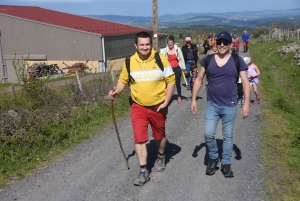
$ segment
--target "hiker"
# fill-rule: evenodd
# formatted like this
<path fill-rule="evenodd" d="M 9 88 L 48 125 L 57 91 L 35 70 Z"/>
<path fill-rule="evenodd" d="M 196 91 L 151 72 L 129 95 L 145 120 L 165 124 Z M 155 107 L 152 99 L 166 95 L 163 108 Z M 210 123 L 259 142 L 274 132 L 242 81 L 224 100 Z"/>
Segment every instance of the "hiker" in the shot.
<path fill-rule="evenodd" d="M 206 74 L 208 81 L 207 97 L 204 135 L 209 154 L 209 159 L 206 171 L 206 175 L 213 175 L 216 171 L 219 160 L 218 149 L 215 137 L 216 128 L 220 119 L 222 120 L 223 147 L 221 165 L 221 170 L 225 177 L 234 177 L 231 167 L 231 160 L 233 145 L 233 131 L 237 108 L 237 79 L 240 74 L 244 88 L 245 104 L 242 106 L 241 111 L 242 118 L 248 117 L 250 110 L 250 89 L 249 82 L 247 78 L 247 67 L 242 57 L 235 55 L 229 53 L 232 43 L 232 36 L 227 32 L 222 32 L 217 35 L 217 44 L 218 52 L 210 57 L 210 55 L 205 56 L 200 62 L 201 66 L 200 70 L 194 84 L 191 104 L 190 105 L 191 114 L 196 114 L 197 108 L 196 97 L 201 87 L 201 83 L 204 76 Z M 206 60 L 209 56 L 211 59 L 206 67 Z"/>
<path fill-rule="evenodd" d="M 217 38 L 213 37 L 211 39 L 211 46 L 215 46 L 216 44 L 216 39 Z"/>
<path fill-rule="evenodd" d="M 211 46 L 210 52 L 209 50 L 207 53 L 207 55 L 214 54 L 218 52 L 217 46 L 215 45 Z"/>
<path fill-rule="evenodd" d="M 150 124 L 152 131 L 152 136 L 156 141 L 158 152 L 157 160 L 155 166 L 157 172 L 161 172 L 165 170 L 165 161 L 166 133 L 165 135 L 167 113 L 168 105 L 172 97 L 175 85 L 175 76 L 168 60 L 163 55 L 159 54 L 160 60 L 159 60 L 163 65 L 163 72 L 159 67 L 157 59 L 155 59 L 156 51 L 152 47 L 152 39 L 149 33 L 145 32 L 138 32 L 135 38 L 135 46 L 137 51 L 130 59 L 130 75 L 127 70 L 125 61 L 118 81 L 114 89 L 109 91 L 108 96 L 113 98 L 123 91 L 126 85 L 130 82 L 131 103 L 131 110 L 130 112 L 134 135 L 135 150 L 140 166 L 140 172 L 138 178 L 134 181 L 134 185 L 141 186 L 150 180 L 149 170 L 147 168 L 147 152 L 146 143 L 148 140 L 148 124 Z"/>
<path fill-rule="evenodd" d="M 247 35 L 247 31 L 245 30 L 243 35 L 242 36 L 244 50 L 243 53 L 247 52 L 248 50 L 248 41 L 250 37 L 248 33 Z"/>
<path fill-rule="evenodd" d="M 184 60 L 181 49 L 175 44 L 174 43 L 174 37 L 170 36 L 167 39 L 167 45 L 163 50 L 162 48 L 161 52 L 168 60 L 169 61 L 173 71 L 175 75 L 176 84 L 177 94 L 178 95 L 177 100 L 180 105 L 182 103 L 181 90 L 181 80 L 182 70 L 185 70 L 186 68 Z"/>
<path fill-rule="evenodd" d="M 208 37 L 206 38 L 210 40 L 211 40 L 213 36 L 212 33 L 209 33 Z"/>
<path fill-rule="evenodd" d="M 204 54 L 208 54 L 207 53 L 210 49 L 210 42 L 208 38 L 204 38 L 203 41 Z"/>
<path fill-rule="evenodd" d="M 210 49 L 210 42 L 208 38 L 204 38 L 206 39 L 203 39 L 203 45 L 202 45 L 204 49 L 204 54 L 208 54 L 207 53 Z"/>
<path fill-rule="evenodd" d="M 188 83 L 187 90 L 190 90 L 191 77 L 190 76 L 190 66 L 191 64 L 195 64 L 197 67 L 197 64 L 199 56 L 199 52 L 197 47 L 196 44 L 192 43 L 191 39 L 190 37 L 186 37 L 186 45 L 182 47 L 182 51 L 185 62 L 186 67 L 187 83 Z"/>
<path fill-rule="evenodd" d="M 239 39 L 236 34 L 237 33 L 233 33 L 232 40 L 232 48 L 231 49 L 233 54 L 239 54 L 239 45 L 240 47 Z"/>
<path fill-rule="evenodd" d="M 192 77 L 191 84 L 191 92 L 192 94 L 194 83 L 194 82 L 198 74 L 197 66 L 193 64 L 191 64 L 191 79 Z"/>
<path fill-rule="evenodd" d="M 207 55 L 216 54 L 218 51 L 217 46 L 215 45 L 211 47 L 211 50 L 207 52 Z M 207 75 L 204 75 L 203 82 L 204 90 L 207 91 L 207 87 L 208 83 L 206 76 Z"/>
<path fill-rule="evenodd" d="M 250 92 L 252 87 L 256 97 L 256 98 L 253 103 L 254 104 L 259 104 L 260 102 L 260 95 L 258 91 L 258 86 L 259 82 L 258 75 L 260 75 L 260 71 L 257 66 L 253 63 L 251 58 L 249 57 L 244 57 L 244 60 L 248 67 L 248 68 L 247 72 L 250 85 Z"/>

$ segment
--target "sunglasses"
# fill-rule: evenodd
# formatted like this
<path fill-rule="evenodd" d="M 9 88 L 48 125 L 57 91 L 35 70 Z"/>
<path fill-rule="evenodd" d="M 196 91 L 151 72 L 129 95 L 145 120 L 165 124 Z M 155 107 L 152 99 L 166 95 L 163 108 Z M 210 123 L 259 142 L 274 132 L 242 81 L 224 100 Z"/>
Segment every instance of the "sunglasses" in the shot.
<path fill-rule="evenodd" d="M 224 46 L 228 46 L 230 44 L 228 43 L 230 42 L 221 40 L 216 42 L 217 45 L 221 45 L 223 43 Z"/>

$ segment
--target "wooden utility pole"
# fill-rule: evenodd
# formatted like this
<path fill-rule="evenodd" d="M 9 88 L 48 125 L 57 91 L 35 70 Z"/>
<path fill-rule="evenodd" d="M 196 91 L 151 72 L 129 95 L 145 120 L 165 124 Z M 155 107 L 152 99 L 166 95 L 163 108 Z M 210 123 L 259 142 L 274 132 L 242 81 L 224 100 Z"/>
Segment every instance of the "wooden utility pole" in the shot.
<path fill-rule="evenodd" d="M 153 47 L 157 52 L 158 46 L 158 27 L 157 29 L 158 25 L 157 12 L 157 0 L 153 0 L 153 13 L 152 22 L 153 38 Z"/>

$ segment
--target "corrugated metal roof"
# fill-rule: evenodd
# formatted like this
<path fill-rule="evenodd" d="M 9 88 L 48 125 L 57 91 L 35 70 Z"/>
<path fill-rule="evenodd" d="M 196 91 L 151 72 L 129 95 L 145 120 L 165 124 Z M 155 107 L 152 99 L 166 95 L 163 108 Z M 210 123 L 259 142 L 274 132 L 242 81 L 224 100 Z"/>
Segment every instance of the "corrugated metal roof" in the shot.
<path fill-rule="evenodd" d="M 0 13 L 31 20 L 49 24 L 70 28 L 88 32 L 100 34 L 105 36 L 112 35 L 119 35 L 136 33 L 142 31 L 146 31 L 148 32 L 153 30 L 144 28 L 127 25 L 113 22 L 76 15 L 57 11 L 31 6 L 14 6 L 0 5 Z"/>

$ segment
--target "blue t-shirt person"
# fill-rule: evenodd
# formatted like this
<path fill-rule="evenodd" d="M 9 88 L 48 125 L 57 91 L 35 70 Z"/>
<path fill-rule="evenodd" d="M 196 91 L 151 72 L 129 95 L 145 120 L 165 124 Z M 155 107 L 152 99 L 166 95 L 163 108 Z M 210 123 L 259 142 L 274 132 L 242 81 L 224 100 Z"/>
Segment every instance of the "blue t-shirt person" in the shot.
<path fill-rule="evenodd" d="M 207 90 L 207 100 L 220 106 L 233 106 L 237 105 L 237 85 L 236 83 L 238 75 L 237 68 L 236 68 L 234 60 L 232 56 L 228 59 L 227 63 L 220 67 L 217 64 L 215 58 L 215 54 L 211 59 L 209 64 L 206 70 L 206 75 L 208 83 Z M 242 57 L 239 57 L 240 61 L 240 71 L 246 71 L 247 67 Z M 205 56 L 200 63 L 202 67 L 205 66 L 205 60 L 207 56 Z"/>
<path fill-rule="evenodd" d="M 248 42 L 248 41 L 250 37 L 250 35 L 246 33 L 242 35 L 242 39 L 244 42 Z"/>

